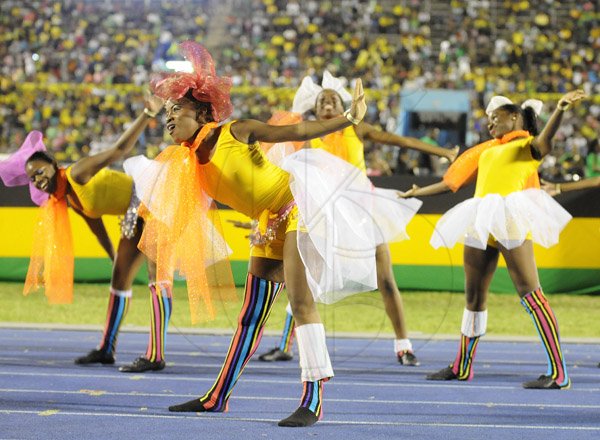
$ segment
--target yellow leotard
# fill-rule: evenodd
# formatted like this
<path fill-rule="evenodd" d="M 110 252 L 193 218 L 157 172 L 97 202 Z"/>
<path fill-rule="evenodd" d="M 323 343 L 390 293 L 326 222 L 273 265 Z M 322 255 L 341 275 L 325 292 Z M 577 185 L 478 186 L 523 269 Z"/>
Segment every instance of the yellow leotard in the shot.
<path fill-rule="evenodd" d="M 488 194 L 497 194 L 504 196 L 514 192 L 526 189 L 530 178 L 536 171 L 541 161 L 532 157 L 530 145 L 534 137 L 529 136 L 516 139 L 504 144 L 489 148 L 482 152 L 479 159 L 477 180 L 475 192 L 475 197 L 483 197 Z"/>
<path fill-rule="evenodd" d="M 359 139 L 353 126 L 349 126 L 340 131 L 329 134 L 322 138 L 317 138 L 310 141 L 311 148 L 320 148 L 350 163 L 361 170 L 366 175 L 366 168 L 364 154 L 364 143 Z"/>
<path fill-rule="evenodd" d="M 230 130 L 232 122 L 222 126 L 220 135 L 213 155 L 209 163 L 202 166 L 206 182 L 205 189 L 212 198 L 253 219 L 258 219 L 263 210 L 278 211 L 293 199 L 289 186 L 289 174 L 266 159 L 258 143 L 250 145 L 240 142 L 233 137 Z"/>
<path fill-rule="evenodd" d="M 104 215 L 121 215 L 125 214 L 129 206 L 131 200 L 133 188 L 133 181 L 131 177 L 124 173 L 104 168 L 94 175 L 86 184 L 82 185 L 75 182 L 71 176 L 71 167 L 66 168 L 66 177 L 80 204 L 84 214 L 91 218 L 98 218 Z"/>
<path fill-rule="evenodd" d="M 266 218 L 270 214 L 275 215 L 293 201 L 293 196 L 289 187 L 289 174 L 266 159 L 258 143 L 248 145 L 235 139 L 230 130 L 232 122 L 222 126 L 218 141 L 213 155 L 210 162 L 202 166 L 204 183 L 204 188 L 212 198 L 253 219 Z M 252 256 L 257 256 L 282 260 L 283 254 L 283 245 L 286 233 L 297 229 L 297 211 L 295 207 L 285 221 L 281 223 L 277 229 L 276 238 L 264 245 L 255 245 L 252 249 Z"/>
<path fill-rule="evenodd" d="M 475 179 L 478 179 L 476 196 L 480 197 L 487 194 L 495 193 L 505 195 L 518 190 L 533 188 L 540 188 L 537 167 L 540 161 L 535 161 L 531 155 L 530 145 L 533 138 L 527 131 L 517 130 L 508 133 L 498 139 L 492 139 L 470 148 L 458 157 L 447 170 L 443 177 L 443 182 L 454 192 Z M 530 174 L 523 184 L 521 173 L 528 169 Z M 482 155 L 489 150 L 495 151 L 481 161 Z M 510 144 L 509 150 L 501 149 Z"/>

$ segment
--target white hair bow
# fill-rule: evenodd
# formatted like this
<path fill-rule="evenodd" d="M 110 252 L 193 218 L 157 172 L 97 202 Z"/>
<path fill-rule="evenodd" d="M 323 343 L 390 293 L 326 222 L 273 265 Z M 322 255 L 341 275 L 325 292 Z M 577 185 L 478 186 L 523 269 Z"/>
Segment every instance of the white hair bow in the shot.
<path fill-rule="evenodd" d="M 301 84 L 296 93 L 293 101 L 292 112 L 303 114 L 303 113 L 314 108 L 316 103 L 317 96 L 325 89 L 331 89 L 337 92 L 341 97 L 343 102 L 347 103 L 352 101 L 352 96 L 344 87 L 344 81 L 339 78 L 335 78 L 329 71 L 325 70 L 323 76 L 323 80 L 321 86 L 313 82 L 312 78 L 309 76 L 304 77 Z"/>
<path fill-rule="evenodd" d="M 488 116 L 494 111 L 500 107 L 509 104 L 514 104 L 510 99 L 504 96 L 499 95 L 492 97 L 485 111 Z M 535 99 L 528 99 L 522 103 L 521 108 L 524 109 L 530 106 L 538 117 L 541 113 L 543 106 L 543 102 L 539 100 Z"/>

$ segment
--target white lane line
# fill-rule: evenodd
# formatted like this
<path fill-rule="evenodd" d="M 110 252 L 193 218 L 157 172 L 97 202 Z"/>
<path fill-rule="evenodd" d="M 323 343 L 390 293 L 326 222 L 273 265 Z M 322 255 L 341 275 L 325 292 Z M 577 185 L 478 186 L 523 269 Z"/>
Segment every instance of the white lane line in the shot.
<path fill-rule="evenodd" d="M 154 382 L 161 381 L 188 382 L 205 382 L 214 383 L 214 377 L 206 377 L 176 376 L 158 373 L 140 374 L 126 374 L 115 372 L 115 374 L 93 374 L 91 367 L 88 374 L 67 373 L 48 373 L 34 372 L 0 371 L 0 376 L 49 377 L 59 377 L 78 378 L 90 380 L 99 379 L 108 379 L 112 381 L 116 379 L 129 380 L 150 380 Z M 418 388 L 446 388 L 466 390 L 521 390 L 521 386 L 478 385 L 458 383 L 437 382 L 427 383 L 430 381 L 411 382 L 388 382 L 384 383 L 375 381 L 371 382 L 364 382 L 340 380 L 335 380 L 332 385 L 337 387 L 347 386 L 351 387 L 355 386 L 377 388 L 377 387 Z M 298 384 L 298 379 L 253 379 L 246 376 L 243 382 L 250 383 L 279 384 Z M 595 393 L 600 392 L 600 388 L 587 388 L 570 388 L 569 393 L 581 392 L 588 393 Z"/>
<path fill-rule="evenodd" d="M 420 422 L 394 422 L 329 420 L 323 420 L 318 423 L 324 425 L 384 426 L 423 427 L 465 428 L 480 429 L 484 428 L 493 429 L 543 430 L 560 431 L 600 431 L 600 426 L 576 426 L 554 425 L 531 425 L 489 424 L 446 423 Z M 229 416 L 208 414 L 206 413 L 190 415 L 147 414 L 129 413 L 95 412 L 60 411 L 52 415 L 52 417 L 67 416 L 102 417 L 115 417 L 130 418 L 153 419 L 186 419 L 201 420 L 203 423 L 207 421 L 217 421 L 221 423 L 225 421 L 260 422 L 277 423 L 278 419 L 257 418 L 243 417 L 233 417 Z M 0 414 L 6 414 L 10 415 L 19 414 L 39 415 L 42 411 L 14 410 L 0 410 Z"/>
<path fill-rule="evenodd" d="M 418 369 L 400 366 L 394 358 L 394 363 L 376 364 L 371 363 L 363 368 L 359 367 L 343 367 L 343 362 L 339 362 L 335 368 L 335 373 L 354 374 L 359 375 L 380 373 L 393 374 L 401 374 L 405 377 L 421 376 L 438 370 L 434 369 Z M 246 371 L 265 371 L 294 373 L 299 372 L 299 368 L 295 362 L 283 364 L 279 363 L 251 362 L 245 366 Z M 593 364 L 582 365 L 578 363 L 571 365 L 570 373 L 573 378 L 591 378 L 596 379 L 600 378 L 600 372 L 594 372 L 598 369 L 595 360 Z M 222 366 L 221 362 L 215 363 L 201 362 L 197 363 L 177 362 L 167 361 L 167 367 L 206 369 L 218 369 Z M 505 372 L 501 369 L 491 369 L 489 365 L 498 363 L 493 362 L 481 361 L 479 367 L 480 376 L 493 374 L 499 377 L 513 377 L 514 373 Z M 30 362 L 29 367 L 60 366 L 64 366 L 65 362 L 70 366 L 71 362 L 63 359 L 57 360 L 28 359 Z M 12 357 L 0 357 L 0 368 L 7 367 L 1 363 L 24 361 L 24 358 Z M 514 365 L 541 366 L 545 367 L 546 363 L 524 362 L 509 362 Z M 581 369 L 590 369 L 593 373 L 583 373 Z M 527 374 L 523 374 L 523 381 L 528 380 Z M 4 373 L 0 369 L 0 375 Z"/>
<path fill-rule="evenodd" d="M 327 398 L 328 402 L 350 403 L 391 404 L 423 405 L 483 407 L 490 408 L 502 407 L 503 408 L 536 408 L 583 409 L 600 409 L 600 405 L 574 404 L 525 403 L 470 402 L 443 401 L 433 400 L 393 400 L 371 399 L 351 399 Z M 198 395 L 187 394 L 165 393 L 129 392 L 114 392 L 110 391 L 85 389 L 76 391 L 64 390 L 28 389 L 18 389 L 0 388 L 0 393 L 46 394 L 75 395 L 87 395 L 96 397 L 105 396 L 142 397 L 177 398 L 193 398 Z M 236 395 L 234 399 L 245 400 L 286 401 L 296 401 L 297 398 L 254 396 L 242 396 Z"/>

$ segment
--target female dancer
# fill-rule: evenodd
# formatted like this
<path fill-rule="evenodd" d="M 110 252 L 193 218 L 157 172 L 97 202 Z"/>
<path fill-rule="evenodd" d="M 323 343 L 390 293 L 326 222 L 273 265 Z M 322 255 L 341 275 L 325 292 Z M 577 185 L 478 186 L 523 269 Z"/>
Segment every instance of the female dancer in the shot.
<path fill-rule="evenodd" d="M 407 148 L 447 158 L 451 163 L 458 155 L 458 147 L 451 150 L 434 146 L 414 138 L 404 137 L 378 130 L 371 125 L 363 121 L 358 124 L 310 141 L 310 148 L 320 148 L 349 162 L 366 175 L 366 169 L 364 153 L 364 141 L 368 140 L 402 148 Z M 394 344 L 394 352 L 400 364 L 410 366 L 419 365 L 406 329 L 402 301 L 393 273 L 389 248 L 387 244 L 380 244 L 376 251 L 377 285 L 382 297 L 387 315 L 392 323 L 396 337 Z M 313 109 L 317 118 L 321 121 L 339 117 L 344 113 L 344 102 L 349 102 L 351 97 L 344 87 L 342 81 L 325 70 L 321 87 L 314 83 L 310 77 L 305 77 L 294 98 L 293 113 L 301 114 Z M 278 346 L 258 358 L 262 361 L 284 361 L 292 359 L 291 349 L 294 333 L 294 321 L 288 306 L 282 337 Z"/>
<path fill-rule="evenodd" d="M 153 168 L 130 159 L 127 167 L 133 170 L 139 165 L 139 176 L 134 171 L 134 180 L 152 217 L 147 224 L 140 244 L 145 253 L 157 256 L 157 272 L 172 272 L 178 260 L 186 275 L 199 276 L 196 267 L 212 267 L 198 254 L 188 263 L 183 253 L 188 253 L 190 240 L 194 240 L 194 249 L 210 248 L 212 262 L 224 254 L 214 247 L 214 234 L 210 235 L 214 220 L 207 222 L 201 211 L 207 212 L 212 198 L 259 222 L 262 239 L 252 248 L 243 306 L 233 338 L 220 373 L 213 386 L 202 397 L 168 408 L 176 412 L 221 412 L 226 410 L 231 392 L 243 369 L 258 345 L 273 303 L 286 281 L 290 303 L 295 317 L 303 385 L 303 393 L 300 406 L 292 415 L 279 422 L 279 426 L 310 426 L 322 415 L 321 400 L 323 383 L 333 376 L 322 324 L 312 295 L 320 300 L 331 300 L 330 293 L 362 291 L 366 285 L 374 285 L 374 244 L 352 249 L 353 240 L 382 233 L 373 240 L 385 240 L 388 235 L 383 229 L 363 230 L 344 242 L 330 242 L 333 208 L 310 210 L 322 199 L 342 204 L 344 208 L 354 205 L 334 196 L 340 190 L 325 181 L 336 173 L 349 186 L 348 174 L 339 174 L 345 162 L 325 153 L 287 157 L 283 166 L 287 172 L 266 160 L 257 142 L 304 141 L 360 122 L 366 110 L 361 82 L 357 83 L 351 108 L 342 116 L 324 121 L 303 122 L 295 125 L 273 126 L 253 120 L 237 120 L 220 126 L 215 122 L 225 120 L 233 110 L 227 94 L 231 81 L 216 76 L 210 55 L 201 45 L 186 41 L 180 47 L 193 66 L 195 72 L 173 74 L 155 84 L 154 92 L 167 100 L 167 129 L 174 141 L 181 144 L 168 147 L 156 160 L 162 166 Z M 328 172 L 320 175 L 321 180 L 312 180 L 314 167 L 324 163 Z M 161 259 L 158 251 L 165 252 L 158 243 L 170 245 L 166 250 L 170 259 Z M 341 256 L 333 254 L 334 246 L 347 252 Z M 166 203 L 173 216 L 162 215 Z M 349 270 L 337 268 L 340 263 L 351 265 Z M 205 278 L 197 283 L 211 288 Z M 157 233 L 146 240 L 155 226 Z M 210 299 L 205 297 L 205 304 L 210 308 Z M 366 194 L 357 188 L 356 194 Z"/>
<path fill-rule="evenodd" d="M 25 294 L 43 285 L 50 302 L 70 302 L 72 298 L 73 274 L 73 257 L 71 236 L 67 210 L 67 205 L 81 215 L 113 262 L 113 267 L 106 322 L 101 342 L 97 348 L 75 360 L 75 364 L 114 364 L 117 339 L 120 326 L 126 314 L 132 293 L 131 286 L 144 258 L 137 248 L 143 224 L 137 216 L 139 200 L 134 196 L 132 178 L 123 173 L 105 168 L 110 164 L 123 158 L 133 147 L 149 121 L 162 109 L 163 100 L 155 96 L 147 96 L 144 111 L 117 141 L 113 147 L 101 153 L 81 159 L 67 168 L 60 167 L 54 159 L 45 150 L 40 132 L 35 131 L 29 134 L 22 147 L 12 156 L 0 165 L 0 175 L 7 186 L 20 185 L 29 182 L 36 202 L 42 205 L 40 218 L 33 242 L 34 248 L 25 285 Z M 152 265 L 149 265 L 151 304 L 153 315 L 147 353 L 129 365 L 122 366 L 119 370 L 127 372 L 164 369 L 164 343 L 171 310 L 171 285 L 154 282 Z M 102 215 L 123 215 L 122 236 L 115 254 L 102 220 Z"/>
<path fill-rule="evenodd" d="M 540 285 L 533 250 L 533 241 L 549 248 L 557 242 L 559 233 L 572 217 L 540 188 L 536 170 L 542 158 L 550 152 L 552 139 L 558 128 L 564 111 L 586 96 L 581 90 L 564 94 L 543 130 L 538 134 L 535 106 L 541 111 L 541 102 L 526 101 L 521 108 L 504 97 L 493 97 L 486 111 L 489 120 L 488 127 L 493 139 L 467 150 L 449 169 L 442 182 L 421 188 L 415 187 L 400 196 L 429 195 L 458 189 L 477 175 L 475 196 L 451 209 L 438 221 L 431 243 L 434 248 L 442 246 L 452 248 L 457 241 L 464 241 L 464 258 L 466 305 L 463 316 L 459 349 L 455 360 L 450 366 L 428 376 L 428 380 L 470 380 L 473 376 L 472 364 L 479 339 L 486 332 L 488 289 L 497 265 L 499 254 L 503 255 L 510 275 L 524 307 L 531 317 L 542 341 L 548 360 L 548 372 L 537 379 L 523 383 L 524 388 L 545 389 L 562 389 L 571 386 L 561 348 L 557 321 Z"/>

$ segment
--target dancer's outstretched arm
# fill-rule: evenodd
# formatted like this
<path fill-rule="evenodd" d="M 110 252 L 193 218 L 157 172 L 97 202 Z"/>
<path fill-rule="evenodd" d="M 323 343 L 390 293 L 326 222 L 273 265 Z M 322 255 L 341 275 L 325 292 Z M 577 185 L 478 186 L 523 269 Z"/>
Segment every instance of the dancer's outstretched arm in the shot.
<path fill-rule="evenodd" d="M 411 189 L 405 192 L 399 191 L 397 193 L 399 198 L 420 197 L 425 196 L 429 196 L 439 194 L 450 191 L 450 188 L 443 180 L 439 182 L 425 187 L 420 187 L 414 184 Z"/>
<path fill-rule="evenodd" d="M 366 104 L 361 79 L 357 80 L 351 107 L 344 115 L 327 120 L 311 121 L 304 121 L 297 124 L 278 126 L 271 125 L 255 120 L 240 120 L 231 125 L 231 131 L 235 138 L 241 142 L 248 143 L 253 143 L 257 141 L 274 143 L 278 142 L 295 141 L 304 141 L 328 134 L 342 129 L 353 124 L 355 125 L 361 122 L 366 112 Z"/>
<path fill-rule="evenodd" d="M 379 143 L 398 147 L 411 149 L 428 154 L 447 158 L 452 163 L 458 155 L 459 147 L 457 146 L 451 149 L 448 149 L 432 145 L 412 137 L 406 137 L 379 130 L 366 122 L 362 122 L 356 126 L 356 131 L 359 136 L 364 139 Z"/>
<path fill-rule="evenodd" d="M 542 181 L 542 187 L 549 195 L 554 196 L 563 192 L 566 192 L 584 189 L 595 188 L 600 188 L 600 177 L 595 177 L 593 178 L 585 179 L 577 182 L 559 183 L 553 183 Z"/>
<path fill-rule="evenodd" d="M 87 183 L 92 177 L 102 169 L 114 162 L 124 157 L 133 147 L 150 120 L 159 113 L 164 103 L 161 98 L 151 95 L 146 95 L 144 112 L 137 117 L 136 119 L 111 148 L 98 154 L 81 159 L 74 164 L 71 169 L 71 176 L 75 182 L 82 185 Z"/>
<path fill-rule="evenodd" d="M 551 142 L 559 127 L 565 110 L 567 110 L 573 105 L 588 97 L 583 90 L 578 90 L 569 92 L 562 96 L 557 105 L 557 106 L 539 135 L 533 140 L 532 146 L 538 150 L 542 158 L 549 154 L 552 148 Z"/>

